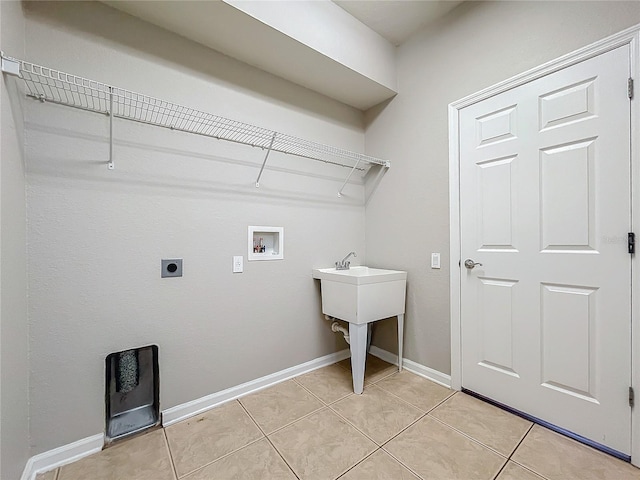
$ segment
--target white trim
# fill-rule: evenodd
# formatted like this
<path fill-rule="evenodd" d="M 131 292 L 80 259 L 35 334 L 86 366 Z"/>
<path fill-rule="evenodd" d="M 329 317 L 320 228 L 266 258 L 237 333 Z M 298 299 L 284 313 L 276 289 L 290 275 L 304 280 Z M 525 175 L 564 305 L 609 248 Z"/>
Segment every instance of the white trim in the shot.
<path fill-rule="evenodd" d="M 87 456 L 98 452 L 102 450 L 104 443 L 104 434 L 98 434 L 80 440 L 34 456 L 29 459 L 25 467 L 21 480 L 34 480 L 37 474 L 46 472 L 67 464 L 71 463 Z"/>
<path fill-rule="evenodd" d="M 439 384 L 448 388 L 452 388 L 451 381 L 451 376 L 443 373 L 431 368 L 407 359 L 403 359 L 404 368 L 408 371 Z"/>
<path fill-rule="evenodd" d="M 599 55 L 624 45 L 631 44 L 640 30 L 640 24 L 634 26 L 553 60 L 484 89 L 454 102 L 449 105 L 458 110 L 537 79 Z"/>
<path fill-rule="evenodd" d="M 432 381 L 448 388 L 451 388 L 451 376 L 443 373 L 410 360 L 403 358 L 403 368 L 410 372 Z M 370 354 L 394 365 L 398 365 L 398 357 L 397 355 L 372 345 L 369 351 Z"/>
<path fill-rule="evenodd" d="M 350 357 L 350 352 L 347 348 L 342 351 L 327 355 L 293 367 L 247 382 L 213 394 L 162 411 L 162 425 L 166 427 L 190 417 L 197 415 L 221 404 L 255 392 L 292 378 L 309 372 L 335 363 Z"/>
<path fill-rule="evenodd" d="M 630 76 L 635 79 L 635 93 L 631 103 L 631 168 L 632 184 L 631 189 L 632 229 L 638 234 L 637 230 L 640 223 L 640 202 L 638 204 L 640 187 L 640 107 L 638 102 L 640 85 L 640 30 L 630 43 Z M 632 329 L 631 348 L 632 352 L 631 383 L 636 392 L 640 392 L 640 368 L 634 368 L 639 365 L 640 351 L 640 272 L 637 258 L 632 258 Z M 631 418 L 631 449 L 632 463 L 640 467 L 640 411 L 637 407 L 632 409 Z"/>
<path fill-rule="evenodd" d="M 304 363 L 198 399 L 162 411 L 163 427 L 170 425 L 213 408 L 221 404 L 268 387 L 289 379 L 349 358 L 350 354 L 349 348 L 321 357 Z M 30 458 L 25 467 L 21 480 L 35 480 L 36 474 L 46 472 L 75 461 L 102 450 L 104 443 L 104 434 L 98 434 L 43 453 Z"/>
<path fill-rule="evenodd" d="M 450 303 L 451 375 L 451 387 L 457 390 L 462 390 L 462 381 L 461 320 L 461 293 L 460 289 L 461 275 L 460 264 L 461 260 L 460 233 L 459 164 L 459 109 L 450 104 L 448 108 L 449 112 L 449 172 L 450 232 L 450 251 L 449 255 L 450 267 Z"/>
<path fill-rule="evenodd" d="M 637 99 L 640 95 L 640 24 L 639 24 L 537 67 L 449 104 L 449 163 L 450 180 L 449 184 L 450 198 L 450 285 L 451 311 L 451 384 L 453 389 L 460 389 L 462 384 L 461 320 L 460 303 L 461 299 L 460 284 L 460 267 L 457 261 L 461 260 L 459 200 L 459 111 L 463 108 L 562 69 L 589 59 L 624 45 L 629 45 L 631 53 L 631 75 L 636 81 L 636 90 L 631 110 L 632 140 L 632 223 L 636 229 L 640 222 L 640 203 L 636 204 L 636 193 L 640 190 L 640 116 Z M 632 377 L 631 382 L 636 392 L 640 392 L 640 368 L 633 368 L 640 360 L 640 302 L 635 299 L 640 299 L 640 268 L 634 268 L 632 273 Z M 634 408 L 631 414 L 632 442 L 631 449 L 632 463 L 640 467 L 640 409 Z"/>
<path fill-rule="evenodd" d="M 393 365 L 398 365 L 398 355 L 392 353 L 388 351 L 382 349 L 373 345 L 371 345 L 369 349 L 369 353 L 374 356 L 380 359 Z M 403 361 L 404 363 L 404 358 Z"/>

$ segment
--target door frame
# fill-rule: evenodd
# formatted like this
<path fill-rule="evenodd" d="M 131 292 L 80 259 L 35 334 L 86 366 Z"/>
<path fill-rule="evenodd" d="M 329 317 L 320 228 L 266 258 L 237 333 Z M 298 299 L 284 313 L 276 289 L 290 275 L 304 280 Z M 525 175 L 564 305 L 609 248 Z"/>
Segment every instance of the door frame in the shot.
<path fill-rule="evenodd" d="M 450 212 L 450 260 L 451 388 L 461 391 L 462 383 L 461 315 L 461 268 L 459 263 L 461 258 L 460 217 L 459 128 L 459 115 L 461 109 L 542 77 L 625 45 L 629 45 L 631 75 L 635 82 L 635 91 L 631 106 L 631 188 L 632 228 L 639 230 L 635 233 L 640 236 L 640 196 L 635 193 L 640 191 L 640 72 L 640 23 L 625 30 L 527 71 L 449 104 L 449 190 Z M 640 397 L 640 301 L 633 301 L 640 298 L 640 269 L 635 266 L 638 262 L 637 258 L 632 258 L 632 285 L 631 354 L 631 385 Z M 640 404 L 631 410 L 631 460 L 634 465 L 640 466 Z"/>

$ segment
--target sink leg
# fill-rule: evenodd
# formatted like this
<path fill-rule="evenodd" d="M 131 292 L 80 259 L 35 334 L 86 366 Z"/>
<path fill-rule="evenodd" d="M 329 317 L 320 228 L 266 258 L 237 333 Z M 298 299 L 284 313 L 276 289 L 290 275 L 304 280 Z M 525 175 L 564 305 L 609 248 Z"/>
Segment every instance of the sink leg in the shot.
<path fill-rule="evenodd" d="M 404 314 L 399 314 L 401 315 L 397 315 L 398 339 L 398 367 L 399 371 L 402 371 L 403 349 L 403 342 L 404 320 Z"/>
<path fill-rule="evenodd" d="M 367 324 L 357 324 L 349 323 L 349 330 L 352 374 L 354 393 L 359 394 L 363 393 L 366 354 L 368 328 Z"/>

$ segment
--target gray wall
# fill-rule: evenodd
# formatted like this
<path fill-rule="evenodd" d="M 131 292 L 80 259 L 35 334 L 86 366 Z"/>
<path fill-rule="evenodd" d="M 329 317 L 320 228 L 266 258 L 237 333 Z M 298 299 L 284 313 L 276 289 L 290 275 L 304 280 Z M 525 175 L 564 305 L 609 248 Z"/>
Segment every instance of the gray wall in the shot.
<path fill-rule="evenodd" d="M 31 361 L 31 433 L 34 455 L 104 430 L 104 359 L 111 352 L 154 343 L 159 345 L 162 410 L 346 348 L 321 315 L 319 287 L 311 276 L 312 267 L 327 266 L 353 249 L 364 262 L 364 184 L 349 184 L 342 199 L 336 193 L 349 170 L 303 159 L 272 154 L 258 189 L 254 185 L 264 151 L 115 119 L 115 171 L 107 171 L 107 119 L 102 116 L 26 100 L 26 137 Z M 325 143 L 362 151 L 364 146 L 363 113 L 243 64 L 98 3 L 56 4 L 42 1 L 27 6 L 27 59 L 210 112 Z M 248 225 L 284 226 L 285 245 L 283 261 L 246 262 Z M 184 278 L 160 279 L 160 259 L 184 257 Z M 232 275 L 232 255 L 245 255 L 245 273 Z"/>
<path fill-rule="evenodd" d="M 399 93 L 394 99 L 367 112 L 366 147 L 369 154 L 392 159 L 393 165 L 366 208 L 367 262 L 372 265 L 406 269 L 409 273 L 405 335 L 405 357 L 444 373 L 450 373 L 449 228 L 448 176 L 448 104 L 463 97 L 640 22 L 640 2 L 512 2 L 468 2 L 461 5 L 440 21 L 416 34 L 398 49 Z M 387 321 L 375 330 L 374 344 L 395 352 L 395 323 Z M 442 270 L 430 270 L 430 252 L 441 252 Z"/>
<path fill-rule="evenodd" d="M 107 171 L 106 118 L 25 99 L 28 242 L 24 237 L 24 199 L 19 126 L 7 141 L 7 101 L 6 88 L 2 89 L 1 250 L 2 257 L 0 334 L 2 469 L 14 473 L 24 465 L 27 417 L 27 339 L 31 338 L 31 455 L 103 431 L 104 357 L 110 352 L 151 343 L 160 345 L 162 409 L 343 349 L 346 345 L 328 329 L 320 314 L 319 288 L 310 278 L 311 267 L 328 265 L 354 248 L 361 263 L 409 270 L 405 346 L 406 357 L 443 372 L 449 372 L 448 178 L 447 103 L 640 21 L 640 4 L 633 2 L 508 2 L 463 4 L 441 21 L 419 33 L 398 49 L 400 95 L 364 115 L 353 109 L 242 64 L 100 4 L 26 4 L 26 59 L 251 123 L 326 143 L 392 159 L 393 165 L 366 204 L 363 184 L 350 184 L 342 200 L 335 196 L 345 171 L 297 159 L 272 156 L 258 191 L 253 186 L 263 152 L 204 138 L 116 121 L 116 171 Z M 246 255 L 246 227 L 254 224 L 285 226 L 285 261 L 245 263 L 245 274 L 231 274 L 231 256 Z M 159 263 L 162 257 L 184 257 L 184 278 L 160 280 Z M 394 321 L 377 327 L 373 342 L 389 350 L 395 350 Z M 5 31 L 22 31 L 19 12 L 11 14 L 12 29 L 5 28 L 7 7 L 2 1 L 2 46 L 8 53 L 21 55 L 7 46 Z M 29 333 L 24 317 L 24 250 L 28 243 Z M 428 258 L 433 251 L 441 251 L 443 270 L 430 270 Z M 9 262 L 4 248 L 13 249 Z"/>
<path fill-rule="evenodd" d="M 19 479 L 29 454 L 29 405 L 28 390 L 29 372 L 27 304 L 25 184 L 23 153 L 23 117 L 21 97 L 14 82 L 6 82 L 3 77 L 0 94 L 0 315 L 0 479 Z M 24 21 L 20 3 L 11 2 L 0 2 L 0 41 L 3 49 L 19 55 L 24 55 Z"/>

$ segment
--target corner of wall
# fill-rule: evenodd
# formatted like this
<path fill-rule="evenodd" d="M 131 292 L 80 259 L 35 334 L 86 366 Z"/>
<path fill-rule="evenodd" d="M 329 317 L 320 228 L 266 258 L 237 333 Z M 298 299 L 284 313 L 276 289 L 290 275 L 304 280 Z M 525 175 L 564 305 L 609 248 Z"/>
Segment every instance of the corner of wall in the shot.
<path fill-rule="evenodd" d="M 20 478 L 30 453 L 29 428 L 29 348 L 27 298 L 26 237 L 26 190 L 24 159 L 24 122 L 18 85 L 12 77 L 3 76 L 0 94 L 0 149 L 2 160 L 0 167 L 0 382 L 1 386 L 0 395 L 0 478 Z M 25 25 L 21 1 L 2 1 L 0 5 L 0 39 L 3 49 L 10 55 L 23 55 L 25 48 Z"/>

